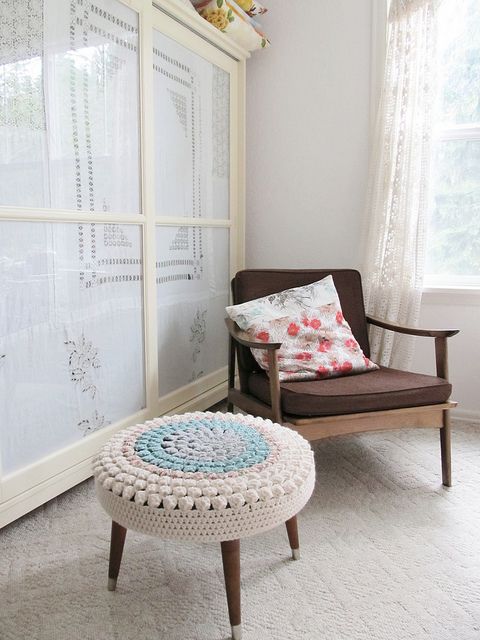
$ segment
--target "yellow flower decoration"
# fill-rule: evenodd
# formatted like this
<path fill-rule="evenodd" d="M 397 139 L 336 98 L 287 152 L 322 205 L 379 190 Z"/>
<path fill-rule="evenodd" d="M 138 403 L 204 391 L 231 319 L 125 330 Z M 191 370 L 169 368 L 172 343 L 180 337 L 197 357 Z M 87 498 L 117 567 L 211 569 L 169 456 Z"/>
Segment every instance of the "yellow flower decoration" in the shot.
<path fill-rule="evenodd" d="M 246 12 L 250 11 L 252 9 L 254 2 L 254 0 L 236 0 L 237 4 Z"/>
<path fill-rule="evenodd" d="M 202 11 L 201 15 L 204 18 L 214 26 L 221 30 L 225 30 L 229 24 L 229 20 L 225 12 L 221 9 L 211 9 Z"/>

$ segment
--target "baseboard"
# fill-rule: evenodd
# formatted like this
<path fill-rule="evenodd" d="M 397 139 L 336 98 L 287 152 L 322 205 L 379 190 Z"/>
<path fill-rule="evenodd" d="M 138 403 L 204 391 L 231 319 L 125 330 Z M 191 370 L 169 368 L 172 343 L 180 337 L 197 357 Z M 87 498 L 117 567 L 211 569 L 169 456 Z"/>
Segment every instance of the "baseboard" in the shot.
<path fill-rule="evenodd" d="M 457 408 L 452 410 L 452 421 L 464 424 L 469 424 L 480 427 L 480 411 L 472 411 L 460 409 Z"/>
<path fill-rule="evenodd" d="M 85 480 L 91 476 L 91 457 L 69 468 L 49 479 L 14 497 L 0 505 L 0 529 L 5 526 L 14 521 L 71 488 Z"/>
<path fill-rule="evenodd" d="M 91 451 L 84 459 L 72 464 L 72 453 L 71 449 L 56 457 L 57 469 L 63 461 L 63 469 L 24 491 L 4 501 L 0 506 L 0 529 L 5 526 L 90 477 L 91 473 L 91 460 L 100 446 L 99 444 L 95 451 Z M 185 403 L 174 408 L 170 413 L 180 413 L 198 410 L 204 410 L 226 398 L 227 394 L 227 383 L 222 383 Z M 18 482 L 24 485 L 22 475 L 26 474 L 30 478 L 32 471 L 28 468 L 16 475 Z M 109 437 L 114 434 L 108 433 Z"/>

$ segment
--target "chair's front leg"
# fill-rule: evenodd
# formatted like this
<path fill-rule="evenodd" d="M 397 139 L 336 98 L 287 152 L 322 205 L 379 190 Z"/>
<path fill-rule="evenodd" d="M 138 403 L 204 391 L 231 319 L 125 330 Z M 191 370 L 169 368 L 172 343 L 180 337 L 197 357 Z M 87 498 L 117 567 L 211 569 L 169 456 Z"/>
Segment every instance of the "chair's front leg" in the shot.
<path fill-rule="evenodd" d="M 230 623 L 231 624 L 232 640 L 241 640 L 241 605 L 240 582 L 240 539 L 230 541 L 225 541 L 221 542 L 222 557 L 227 599 Z"/>
<path fill-rule="evenodd" d="M 444 486 L 450 487 L 452 483 L 451 474 L 451 433 L 450 410 L 443 411 L 443 426 L 440 430 L 441 460 L 442 466 L 442 481 Z M 448 343 L 446 337 L 435 337 L 436 372 L 438 377 L 448 380 Z"/>
<path fill-rule="evenodd" d="M 441 459 L 442 467 L 442 481 L 444 486 L 450 487 L 452 486 L 451 465 L 451 425 L 450 410 L 445 410 L 443 413 L 443 426 L 440 430 Z"/>
<path fill-rule="evenodd" d="M 235 343 L 232 337 L 233 336 L 229 336 L 229 350 L 228 373 L 228 392 L 230 392 L 230 389 L 233 389 L 235 384 L 235 360 L 236 350 Z M 234 413 L 234 407 L 233 403 L 229 402 L 227 404 L 227 412 Z"/>
<path fill-rule="evenodd" d="M 281 393 L 279 376 L 278 355 L 277 350 L 270 350 L 268 353 L 269 377 L 270 391 L 270 400 L 271 404 L 273 421 L 279 424 L 282 424 L 283 419 L 281 407 Z"/>

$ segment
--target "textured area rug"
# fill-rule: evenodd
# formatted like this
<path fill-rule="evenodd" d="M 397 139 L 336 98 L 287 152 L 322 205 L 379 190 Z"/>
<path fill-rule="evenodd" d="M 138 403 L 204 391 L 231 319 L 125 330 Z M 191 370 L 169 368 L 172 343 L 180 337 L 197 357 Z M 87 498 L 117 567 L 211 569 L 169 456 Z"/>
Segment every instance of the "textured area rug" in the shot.
<path fill-rule="evenodd" d="M 314 496 L 299 518 L 302 560 L 292 561 L 284 527 L 242 542 L 242 572 L 244 640 L 290 640 L 300 638 L 324 640 L 476 640 L 480 639 L 480 429 L 456 425 L 453 440 L 454 488 L 441 487 L 438 432 L 422 430 L 363 435 L 315 443 L 318 476 Z M 95 500 L 92 482 L 88 481 L 0 531 L 0 639 L 8 640 L 224 640 L 230 636 L 219 545 L 164 541 L 129 532 L 116 593 L 106 591 L 110 522 Z"/>

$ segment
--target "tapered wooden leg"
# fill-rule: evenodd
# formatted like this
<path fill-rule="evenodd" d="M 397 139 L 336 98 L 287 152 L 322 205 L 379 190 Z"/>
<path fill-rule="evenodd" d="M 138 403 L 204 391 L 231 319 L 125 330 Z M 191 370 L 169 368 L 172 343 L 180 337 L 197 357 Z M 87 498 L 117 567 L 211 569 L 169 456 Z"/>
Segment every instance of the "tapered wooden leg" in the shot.
<path fill-rule="evenodd" d="M 110 553 L 108 579 L 108 590 L 113 591 L 115 590 L 121 562 L 127 529 L 123 527 L 114 521 L 112 521 L 111 534 Z"/>
<path fill-rule="evenodd" d="M 442 480 L 444 486 L 451 487 L 452 482 L 451 475 L 451 434 L 450 411 L 446 410 L 443 414 L 443 426 L 440 430 L 441 457 L 442 465 Z"/>
<path fill-rule="evenodd" d="M 237 540 L 221 542 L 222 557 L 228 607 L 230 621 L 232 634 L 232 640 L 241 640 L 241 606 L 240 583 L 240 540 Z"/>
<path fill-rule="evenodd" d="M 229 338 L 229 352 L 228 375 L 228 391 L 233 388 L 234 388 L 235 380 L 235 343 L 231 336 Z M 228 402 L 227 406 L 227 410 L 230 414 L 234 412 L 234 406 L 232 402 Z"/>
<path fill-rule="evenodd" d="M 297 517 L 293 515 L 286 523 L 287 532 L 290 545 L 292 552 L 292 558 L 297 561 L 300 557 L 299 541 L 298 530 Z"/>

